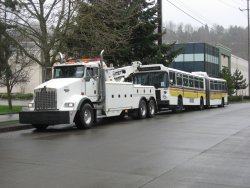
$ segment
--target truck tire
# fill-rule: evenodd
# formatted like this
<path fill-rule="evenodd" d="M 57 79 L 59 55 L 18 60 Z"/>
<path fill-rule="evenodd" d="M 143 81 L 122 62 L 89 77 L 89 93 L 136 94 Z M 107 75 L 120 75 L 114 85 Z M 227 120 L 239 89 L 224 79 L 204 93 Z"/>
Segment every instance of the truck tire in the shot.
<path fill-rule="evenodd" d="M 37 124 L 33 124 L 31 125 L 39 131 L 45 130 L 49 125 Z"/>
<path fill-rule="evenodd" d="M 94 112 L 92 107 L 89 103 L 85 103 L 82 107 L 75 122 L 77 128 L 80 129 L 88 129 L 92 127 L 94 123 Z"/>
<path fill-rule="evenodd" d="M 147 117 L 151 118 L 155 116 L 156 110 L 156 105 L 154 100 L 152 99 L 150 99 L 147 106 Z"/>
<path fill-rule="evenodd" d="M 147 112 L 148 110 L 146 101 L 143 99 L 141 100 L 140 101 L 138 111 L 138 119 L 143 119 L 147 117 Z"/>

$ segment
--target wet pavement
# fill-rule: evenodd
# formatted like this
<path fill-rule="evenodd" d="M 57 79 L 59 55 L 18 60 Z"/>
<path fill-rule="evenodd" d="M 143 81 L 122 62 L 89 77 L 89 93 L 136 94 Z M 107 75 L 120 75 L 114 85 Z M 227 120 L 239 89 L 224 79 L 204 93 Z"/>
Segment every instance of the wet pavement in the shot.
<path fill-rule="evenodd" d="M 71 125 L 63 125 L 52 127 L 45 131 L 39 133 L 33 129 L 0 134 L 0 187 L 25 188 L 41 187 L 102 188 L 166 188 L 170 187 L 179 188 L 189 187 L 196 188 L 200 187 L 213 188 L 239 188 L 250 187 L 250 103 L 230 105 L 224 108 L 216 108 L 202 111 L 188 112 L 177 114 L 163 113 L 152 119 L 140 120 L 127 119 L 123 121 L 114 119 L 104 120 L 90 130 L 78 130 Z"/>

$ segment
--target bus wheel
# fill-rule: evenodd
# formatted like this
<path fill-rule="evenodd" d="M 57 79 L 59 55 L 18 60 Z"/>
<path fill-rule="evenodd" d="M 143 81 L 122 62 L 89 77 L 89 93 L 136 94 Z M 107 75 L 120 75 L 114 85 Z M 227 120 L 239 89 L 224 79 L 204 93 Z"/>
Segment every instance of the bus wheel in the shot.
<path fill-rule="evenodd" d="M 152 99 L 150 99 L 147 106 L 147 117 L 151 118 L 155 116 L 156 110 L 156 105 L 154 100 Z"/>
<path fill-rule="evenodd" d="M 221 105 L 218 106 L 220 107 L 224 107 L 225 106 L 224 99 L 223 97 L 221 100 Z"/>
<path fill-rule="evenodd" d="M 198 106 L 198 110 L 204 110 L 204 102 L 203 98 L 200 98 L 200 105 Z"/>
<path fill-rule="evenodd" d="M 80 129 L 88 129 L 92 127 L 94 123 L 94 112 L 92 106 L 90 104 L 86 103 L 87 104 L 84 104 L 79 113 L 77 118 L 75 122 L 77 128 Z"/>
<path fill-rule="evenodd" d="M 139 104 L 138 114 L 138 118 L 141 119 L 142 119 L 146 118 L 147 114 L 147 105 L 145 100 L 143 99 L 142 99 Z"/>
<path fill-rule="evenodd" d="M 182 112 L 183 108 L 183 101 L 181 96 L 179 96 L 178 99 L 177 104 L 174 110 L 173 111 L 177 113 Z"/>

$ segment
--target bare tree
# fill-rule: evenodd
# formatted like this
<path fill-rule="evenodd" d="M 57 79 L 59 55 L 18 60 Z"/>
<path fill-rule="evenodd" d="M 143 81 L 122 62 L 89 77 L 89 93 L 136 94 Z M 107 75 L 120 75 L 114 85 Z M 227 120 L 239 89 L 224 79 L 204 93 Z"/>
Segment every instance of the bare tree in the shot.
<path fill-rule="evenodd" d="M 8 100 L 9 109 L 12 109 L 12 100 L 11 96 L 12 90 L 14 86 L 19 84 L 28 82 L 29 80 L 29 73 L 30 69 L 29 68 L 32 62 L 32 60 L 21 54 L 20 50 L 16 50 L 13 54 L 8 60 L 8 62 L 1 71 L 0 86 L 1 87 L 6 87 Z"/>
<path fill-rule="evenodd" d="M 69 25 L 74 14 L 74 10 L 75 4 L 74 0 L 7 0 L 0 0 L 0 4 L 5 5 L 0 7 L 0 11 L 6 11 L 7 17 L 6 22 L 9 28 L 11 28 L 5 36 L 14 42 L 13 43 L 21 49 L 24 53 L 27 56 L 35 62 L 42 66 L 45 70 L 53 64 L 55 60 L 58 51 L 63 47 L 61 42 L 69 27 Z M 32 42 L 40 51 L 40 56 L 35 55 L 27 50 L 23 45 L 23 41 Z M 13 2 L 17 4 L 16 9 L 6 8 L 7 3 L 13 3 Z M 42 78 L 45 80 L 46 75 Z"/>

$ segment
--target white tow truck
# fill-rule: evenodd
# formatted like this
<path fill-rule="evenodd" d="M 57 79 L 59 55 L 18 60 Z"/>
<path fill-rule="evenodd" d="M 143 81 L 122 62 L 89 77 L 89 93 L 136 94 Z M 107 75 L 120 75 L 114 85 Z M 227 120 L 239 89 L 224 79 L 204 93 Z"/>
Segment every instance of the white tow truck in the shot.
<path fill-rule="evenodd" d="M 123 69 L 118 69 L 108 68 L 103 61 L 103 51 L 101 51 L 100 58 L 90 59 L 81 59 L 58 63 L 53 66 L 53 78 L 50 80 L 38 86 L 34 90 L 34 98 L 26 110 L 19 113 L 19 122 L 25 124 L 31 124 L 38 129 L 46 129 L 49 125 L 66 124 L 70 124 L 74 123 L 80 129 L 92 127 L 98 118 L 117 116 L 122 116 L 127 113 L 127 114 L 140 119 L 154 116 L 156 112 L 156 107 L 155 88 L 152 86 L 148 86 L 136 85 L 131 82 L 124 82 L 123 78 L 129 76 L 124 74 Z M 141 64 L 136 62 L 132 66 L 128 66 L 125 72 L 132 73 Z M 123 74 L 122 78 L 118 77 Z"/>

